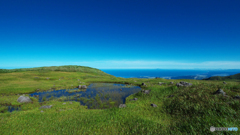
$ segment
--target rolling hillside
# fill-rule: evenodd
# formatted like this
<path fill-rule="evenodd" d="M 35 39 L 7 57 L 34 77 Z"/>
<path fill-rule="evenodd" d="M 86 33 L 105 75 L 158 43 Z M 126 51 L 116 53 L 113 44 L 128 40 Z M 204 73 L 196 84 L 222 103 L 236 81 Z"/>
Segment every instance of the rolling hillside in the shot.
<path fill-rule="evenodd" d="M 240 73 L 237 74 L 223 77 L 219 76 L 215 76 L 205 79 L 202 80 L 240 80 Z"/>
<path fill-rule="evenodd" d="M 110 75 L 98 69 L 89 67 L 81 66 L 71 65 L 67 65 L 65 66 L 58 66 L 44 67 L 28 68 L 12 69 L 0 69 L 0 73 L 9 73 L 16 72 L 33 71 L 45 72 L 50 71 L 55 71 L 72 72 L 77 72 L 90 73 L 94 73 L 100 75 Z"/>

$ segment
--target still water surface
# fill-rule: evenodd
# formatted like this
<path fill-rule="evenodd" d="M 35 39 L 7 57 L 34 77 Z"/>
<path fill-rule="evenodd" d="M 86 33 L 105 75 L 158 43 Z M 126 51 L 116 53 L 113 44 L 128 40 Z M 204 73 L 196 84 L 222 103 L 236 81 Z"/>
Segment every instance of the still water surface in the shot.
<path fill-rule="evenodd" d="M 38 101 L 41 102 L 48 101 L 52 99 L 56 99 L 56 98 L 62 101 L 75 101 L 80 103 L 80 105 L 85 105 L 90 109 L 104 109 L 109 108 L 114 106 L 117 107 L 121 104 L 125 104 L 125 102 L 126 98 L 132 94 L 138 93 L 142 89 L 138 86 L 135 86 L 122 84 L 106 83 L 92 83 L 86 88 L 88 89 L 79 89 L 77 88 L 73 89 L 53 90 L 55 91 L 38 92 L 29 94 L 29 96 L 33 97 L 38 98 Z M 17 110 L 21 110 L 20 106 L 19 108 L 9 106 L 7 111 L 11 112 Z"/>

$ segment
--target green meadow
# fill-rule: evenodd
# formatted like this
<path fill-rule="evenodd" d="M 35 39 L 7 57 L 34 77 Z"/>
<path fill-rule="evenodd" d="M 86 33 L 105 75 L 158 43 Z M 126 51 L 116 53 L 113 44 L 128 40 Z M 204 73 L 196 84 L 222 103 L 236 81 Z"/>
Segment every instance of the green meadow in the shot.
<path fill-rule="evenodd" d="M 0 69 L 0 135 L 17 134 L 64 134 L 69 135 L 73 134 L 80 135 L 114 135 L 118 134 L 125 135 L 135 134 L 138 135 L 193 134 L 240 134 L 240 131 L 221 131 L 210 132 L 210 127 L 236 127 L 240 128 L 240 105 L 239 100 L 232 98 L 240 94 L 240 83 L 238 79 L 224 81 L 228 84 L 223 84 L 223 80 L 190 80 L 186 79 L 170 80 L 158 78 L 154 79 L 124 78 L 116 77 L 105 73 L 100 70 L 88 67 L 78 66 L 62 66 L 58 67 L 46 67 L 8 70 Z M 149 94 L 144 94 L 140 92 L 133 94 L 126 99 L 126 108 L 113 107 L 105 109 L 89 109 L 85 106 L 79 105 L 79 102 L 72 101 L 72 105 L 68 100 L 64 105 L 62 100 L 56 99 L 39 103 L 36 97 L 29 97 L 34 102 L 28 103 L 17 103 L 18 96 L 25 94 L 27 97 L 29 93 L 53 90 L 68 89 L 75 88 L 79 85 L 88 85 L 92 83 L 113 83 L 128 84 L 138 86 L 145 90 L 151 90 Z M 6 111 L 6 105 L 21 106 L 22 110 L 10 112 Z M 191 87 L 178 87 L 175 85 L 181 81 L 189 82 L 193 84 Z M 219 89 L 220 87 L 229 96 L 217 95 L 211 94 Z M 43 113 L 39 108 L 44 105 L 54 105 L 49 109 L 44 109 Z M 167 84 L 159 85 L 159 82 L 164 82 Z M 157 107 L 151 107 L 152 103 L 157 105 Z M 141 86 L 142 83 L 146 83 L 147 86 Z M 172 97 L 167 97 L 171 95 L 175 95 Z M 170 82 L 174 82 L 173 86 Z M 131 99 L 136 98 L 136 101 Z"/>

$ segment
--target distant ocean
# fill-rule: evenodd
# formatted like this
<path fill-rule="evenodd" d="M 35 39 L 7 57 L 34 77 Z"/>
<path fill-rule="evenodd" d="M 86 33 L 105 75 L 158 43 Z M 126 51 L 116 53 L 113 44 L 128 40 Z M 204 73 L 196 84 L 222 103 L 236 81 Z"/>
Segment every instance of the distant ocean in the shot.
<path fill-rule="evenodd" d="M 155 78 L 157 77 L 167 79 L 193 79 L 200 80 L 214 76 L 226 76 L 233 75 L 239 73 L 240 73 L 240 69 L 236 69 L 220 70 L 176 70 L 158 69 L 100 69 L 106 73 L 110 74 L 117 77 L 130 78 Z"/>

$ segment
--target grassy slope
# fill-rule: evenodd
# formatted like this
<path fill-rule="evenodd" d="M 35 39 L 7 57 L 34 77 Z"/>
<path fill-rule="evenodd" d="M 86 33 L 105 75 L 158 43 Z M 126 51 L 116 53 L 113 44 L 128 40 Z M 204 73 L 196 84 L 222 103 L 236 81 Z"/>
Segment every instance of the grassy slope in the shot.
<path fill-rule="evenodd" d="M 232 81 L 236 80 L 240 80 L 240 73 L 237 74 L 223 77 L 219 76 L 215 76 L 205 79 L 202 80 L 223 80 L 221 81 L 230 80 L 234 80 Z"/>
<path fill-rule="evenodd" d="M 240 86 L 239 82 L 227 81 L 227 85 L 223 85 L 222 81 L 190 80 L 183 79 L 179 80 L 153 79 L 121 78 L 117 78 L 101 72 L 92 72 L 86 69 L 85 73 L 81 72 L 69 72 L 69 70 L 61 71 L 40 70 L 32 71 L 25 71 L 0 74 L 0 94 L 1 92 L 0 104 L 19 105 L 16 101 L 19 96 L 15 94 L 35 92 L 37 88 L 43 91 L 53 88 L 53 85 L 58 88 L 68 88 L 79 85 L 78 79 L 85 84 L 89 84 L 93 82 L 105 82 L 128 83 L 139 85 L 143 82 L 147 83 L 147 87 L 142 87 L 145 89 L 151 89 L 151 93 L 147 96 L 140 93 L 133 94 L 126 99 L 126 103 L 127 107 L 122 109 L 114 108 L 104 110 L 98 109 L 87 109 L 83 106 L 79 106 L 79 103 L 75 102 L 72 104 L 63 105 L 62 102 L 56 100 L 43 102 L 43 104 L 39 104 L 35 98 L 31 98 L 33 103 L 22 104 L 23 111 L 8 113 L 0 113 L 0 134 L 88 134 L 177 134 L 212 134 L 209 130 L 210 126 L 221 127 L 239 127 L 240 123 L 239 108 L 239 100 L 235 100 L 218 95 L 212 95 L 218 88 L 222 88 L 228 95 L 232 97 L 240 94 Z M 173 85 L 158 86 L 158 82 L 169 82 L 171 81 L 177 82 L 184 81 L 193 83 L 193 87 L 184 87 L 178 88 Z M 42 114 L 38 108 L 43 105 L 53 105 L 52 109 L 46 109 Z M 218 132 L 221 134 L 239 134 L 239 132 Z M 153 103 L 159 107 L 154 108 L 149 105 Z M 139 99 L 136 101 L 128 101 L 135 97 Z M 173 98 L 165 98 L 173 94 Z M 60 112 L 59 109 L 65 110 Z M 39 77 L 38 79 L 33 77 Z M 49 76 L 49 80 L 46 79 Z"/>

